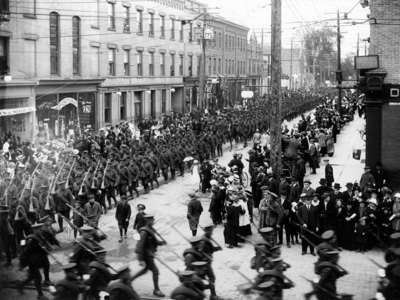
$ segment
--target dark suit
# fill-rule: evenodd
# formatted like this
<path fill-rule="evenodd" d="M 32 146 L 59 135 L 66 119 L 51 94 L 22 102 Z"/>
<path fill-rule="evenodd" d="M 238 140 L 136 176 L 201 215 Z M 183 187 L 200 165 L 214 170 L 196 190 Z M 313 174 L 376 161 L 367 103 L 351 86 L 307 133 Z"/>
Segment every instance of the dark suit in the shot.
<path fill-rule="evenodd" d="M 279 199 L 281 205 L 283 210 L 283 216 L 281 220 L 281 226 L 278 231 L 279 243 L 282 244 L 283 242 L 283 229 L 285 229 L 286 239 L 287 244 L 290 244 L 290 237 L 292 230 L 291 231 L 290 216 L 291 204 L 289 200 L 286 198 L 282 203 L 282 199 Z"/>
<path fill-rule="evenodd" d="M 314 231 L 315 232 L 317 228 L 318 226 L 319 228 L 319 212 L 318 207 L 311 205 L 307 209 L 307 205 L 302 205 L 298 210 L 297 217 L 298 215 L 299 222 L 301 226 L 302 224 L 302 233 L 305 237 L 306 238 L 312 242 L 313 242 L 313 236 L 305 230 L 303 229 L 303 225 L 306 225 L 308 230 Z M 314 247 L 310 244 L 303 238 L 302 239 L 302 252 L 307 252 L 307 248 L 309 245 L 310 249 L 310 253 L 314 253 Z"/>
<path fill-rule="evenodd" d="M 336 208 L 335 203 L 333 200 L 329 200 L 326 205 L 325 205 L 324 201 L 320 202 L 319 207 L 320 228 L 321 233 L 327 230 L 334 229 L 335 222 L 336 216 Z"/>

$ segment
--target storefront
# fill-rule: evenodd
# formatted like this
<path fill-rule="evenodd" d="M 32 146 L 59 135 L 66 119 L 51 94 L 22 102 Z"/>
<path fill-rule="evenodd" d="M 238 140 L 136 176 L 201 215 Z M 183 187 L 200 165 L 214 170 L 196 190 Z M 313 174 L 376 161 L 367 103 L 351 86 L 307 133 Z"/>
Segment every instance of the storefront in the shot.
<path fill-rule="evenodd" d="M 184 92 L 185 112 L 190 112 L 195 109 L 198 105 L 198 97 L 199 81 L 198 77 L 184 77 Z"/>
<path fill-rule="evenodd" d="M 21 141 L 34 141 L 36 136 L 36 127 L 31 125 L 34 124 L 35 117 L 34 92 L 35 82 L 12 80 L 11 78 L 10 82 L 4 82 L 0 83 L 0 137 L 2 137 L 6 134 L 11 134 L 20 138 Z"/>
<path fill-rule="evenodd" d="M 92 84 L 83 83 L 79 84 L 75 82 L 72 86 L 62 86 L 58 90 L 57 87 L 51 88 L 49 84 L 42 83 L 38 86 L 36 100 L 36 112 L 38 128 L 40 137 L 45 139 L 60 138 L 64 138 L 68 135 L 75 134 L 79 134 L 82 130 L 89 129 L 95 129 L 95 117 L 97 93 L 97 85 L 102 81 L 91 81 Z M 50 90 L 54 93 L 45 93 Z M 53 91 L 61 91 L 56 93 Z"/>

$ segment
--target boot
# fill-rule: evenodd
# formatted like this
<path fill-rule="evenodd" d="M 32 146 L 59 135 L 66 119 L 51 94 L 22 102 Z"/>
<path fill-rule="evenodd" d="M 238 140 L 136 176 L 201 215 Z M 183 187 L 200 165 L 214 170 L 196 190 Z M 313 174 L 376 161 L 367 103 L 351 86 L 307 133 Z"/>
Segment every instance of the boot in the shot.
<path fill-rule="evenodd" d="M 158 297 L 165 297 L 165 293 L 164 295 L 159 289 L 155 289 L 153 292 L 153 296 L 154 295 Z"/>

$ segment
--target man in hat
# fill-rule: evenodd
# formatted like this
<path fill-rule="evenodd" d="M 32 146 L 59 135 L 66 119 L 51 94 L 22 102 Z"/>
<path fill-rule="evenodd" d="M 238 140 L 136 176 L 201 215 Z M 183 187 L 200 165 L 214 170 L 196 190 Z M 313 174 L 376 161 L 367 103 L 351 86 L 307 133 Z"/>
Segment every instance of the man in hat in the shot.
<path fill-rule="evenodd" d="M 84 214 L 88 221 L 89 225 L 95 228 L 98 228 L 98 223 L 101 216 L 102 210 L 102 209 L 99 203 L 95 201 L 95 198 L 93 194 L 88 194 L 89 201 L 84 205 L 83 210 Z"/>
<path fill-rule="evenodd" d="M 369 166 L 365 166 L 364 171 L 360 179 L 360 183 L 359 183 L 361 191 L 365 200 L 367 198 L 369 197 L 368 190 L 369 189 L 374 187 L 375 185 L 375 179 L 372 173 L 371 174 L 371 169 Z"/>
<path fill-rule="evenodd" d="M 122 299 L 131 300 L 138 300 L 142 299 L 139 296 L 132 287 L 131 284 L 132 279 L 131 276 L 130 270 L 128 266 L 124 267 L 118 271 L 118 276 L 119 280 L 115 282 L 114 282 L 108 287 L 109 299 L 110 300 L 118 300 Z"/>
<path fill-rule="evenodd" d="M 322 233 L 323 232 L 327 230 L 332 229 L 333 229 L 335 224 L 336 218 L 336 204 L 331 198 L 331 194 L 325 192 L 322 196 L 322 200 L 319 205 L 319 227 Z"/>
<path fill-rule="evenodd" d="M 264 197 L 260 203 L 259 209 L 260 213 L 260 224 L 259 228 L 270 227 L 274 229 L 274 241 L 276 241 L 276 230 L 280 229 L 282 219 L 284 214 L 282 207 L 278 201 L 276 193 L 273 193 L 267 189 L 268 190 L 264 190 Z"/>
<path fill-rule="evenodd" d="M 306 197 L 304 205 L 300 206 L 298 209 L 297 216 L 301 227 L 302 243 L 302 255 L 307 254 L 307 249 L 309 246 L 311 255 L 315 255 L 314 251 L 314 247 L 312 243 L 313 239 L 312 234 L 309 232 L 314 232 L 318 231 L 319 223 L 319 219 L 318 208 L 312 205 L 311 204 L 311 198 Z"/>
<path fill-rule="evenodd" d="M 122 194 L 120 202 L 117 205 L 115 216 L 116 220 L 117 220 L 120 234 L 120 238 L 119 242 L 122 242 L 123 237 L 127 238 L 127 232 L 131 215 L 131 208 L 127 201 L 127 196 Z"/>
<path fill-rule="evenodd" d="M 331 187 L 333 182 L 334 182 L 334 174 L 332 165 L 329 163 L 329 159 L 324 159 L 325 164 L 325 177 L 327 184 L 328 187 Z"/>
<path fill-rule="evenodd" d="M 189 194 L 190 200 L 188 203 L 187 216 L 187 218 L 189 222 L 190 229 L 192 232 L 192 236 L 196 236 L 197 232 L 197 228 L 199 223 L 200 216 L 203 211 L 203 209 L 202 205 L 200 201 L 194 193 L 190 193 L 192 194 Z"/>
<path fill-rule="evenodd" d="M 332 192 L 332 188 L 327 186 L 327 182 L 325 178 L 321 178 L 319 181 L 319 185 L 316 189 L 316 193 L 317 193 L 320 199 L 324 193 L 328 193 Z"/>
<path fill-rule="evenodd" d="M 80 280 L 78 272 L 76 263 L 68 263 L 62 267 L 65 274 L 65 278 L 59 281 L 55 285 L 55 292 L 52 293 L 54 297 L 53 300 L 57 300 L 78 299 L 79 295 L 86 291 L 86 285 L 82 284 L 81 280 Z"/>
<path fill-rule="evenodd" d="M 312 197 L 315 192 L 315 191 L 311 186 L 311 181 L 307 179 L 308 180 L 304 180 L 304 186 L 302 190 L 302 194 L 305 193 L 307 197 Z"/>
<path fill-rule="evenodd" d="M 2 205 L 0 207 L 0 236 L 2 249 L 1 249 L 6 255 L 6 262 L 5 267 L 7 267 L 11 266 L 12 257 L 16 254 L 14 251 L 15 250 L 14 231 L 10 223 L 9 210 L 8 206 Z"/>
<path fill-rule="evenodd" d="M 165 296 L 161 291 L 159 287 L 159 271 L 154 261 L 154 257 L 158 246 L 165 245 L 165 241 L 160 241 L 157 239 L 155 231 L 153 227 L 154 221 L 154 216 L 148 214 L 144 216 L 146 221 L 146 225 L 139 229 L 140 239 L 136 247 L 136 252 L 138 256 L 139 263 L 144 269 L 139 270 L 136 274 L 132 276 L 131 281 L 133 281 L 137 278 L 145 274 L 149 269 L 153 275 L 153 281 L 154 289 L 153 294 L 159 297 L 163 297 Z"/>
<path fill-rule="evenodd" d="M 211 265 L 212 261 L 213 253 L 222 249 L 219 245 L 215 245 L 215 241 L 212 237 L 214 226 L 213 224 L 208 224 L 203 227 L 204 231 L 204 234 L 199 244 L 199 251 L 203 253 L 206 258 L 207 263 L 206 274 L 210 282 L 210 292 L 211 294 L 210 299 L 218 299 L 215 288 L 215 274 Z"/>
<path fill-rule="evenodd" d="M 54 197 L 54 201 L 55 209 L 56 213 L 60 214 L 66 218 L 67 219 L 69 219 L 70 215 L 70 207 L 74 202 L 74 198 L 70 190 L 65 188 L 65 182 L 63 181 L 58 183 L 57 182 L 57 187 L 56 194 L 52 197 Z M 63 218 L 58 216 L 59 232 L 63 232 Z"/>
<path fill-rule="evenodd" d="M 179 272 L 179 278 L 181 285 L 174 289 L 171 294 L 171 299 L 178 300 L 186 299 L 201 300 L 205 298 L 205 294 L 203 292 L 207 287 L 202 281 L 200 277 L 197 276 L 195 271 L 188 270 Z"/>
<path fill-rule="evenodd" d="M 346 183 L 346 191 L 343 192 L 342 195 L 343 202 L 345 205 L 350 202 L 351 202 L 354 195 L 353 188 L 353 184 L 351 182 L 347 182 L 349 183 Z"/>
<path fill-rule="evenodd" d="M 23 248 L 20 257 L 20 268 L 21 270 L 26 267 L 28 267 L 28 277 L 24 281 L 20 282 L 18 288 L 21 293 L 23 292 L 23 287 L 28 283 L 33 280 L 36 290 L 38 294 L 37 298 L 42 300 L 48 298 L 44 296 L 42 289 L 42 278 L 39 270 L 48 267 L 49 261 L 47 255 L 47 251 L 40 235 L 40 231 L 43 225 L 44 224 L 38 223 L 32 225 L 33 233 L 26 238 L 25 242 L 26 244 Z"/>
<path fill-rule="evenodd" d="M 145 214 L 146 214 L 145 212 L 146 206 L 142 204 L 138 204 L 137 207 L 138 212 L 135 217 L 134 226 L 133 224 L 133 229 L 138 231 L 139 233 L 139 229 L 146 225 Z"/>

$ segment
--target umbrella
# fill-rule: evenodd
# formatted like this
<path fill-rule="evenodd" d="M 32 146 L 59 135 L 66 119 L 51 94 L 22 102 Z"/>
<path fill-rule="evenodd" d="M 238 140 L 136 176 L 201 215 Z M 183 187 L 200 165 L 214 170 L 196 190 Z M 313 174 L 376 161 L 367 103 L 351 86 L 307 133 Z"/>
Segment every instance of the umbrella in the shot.
<path fill-rule="evenodd" d="M 194 158 L 190 156 L 187 157 L 182 161 L 187 162 L 194 160 Z"/>

